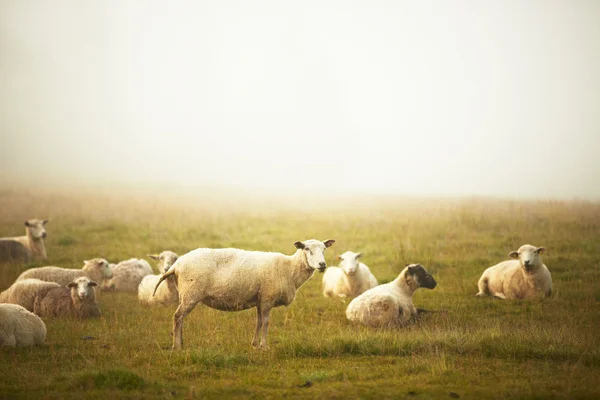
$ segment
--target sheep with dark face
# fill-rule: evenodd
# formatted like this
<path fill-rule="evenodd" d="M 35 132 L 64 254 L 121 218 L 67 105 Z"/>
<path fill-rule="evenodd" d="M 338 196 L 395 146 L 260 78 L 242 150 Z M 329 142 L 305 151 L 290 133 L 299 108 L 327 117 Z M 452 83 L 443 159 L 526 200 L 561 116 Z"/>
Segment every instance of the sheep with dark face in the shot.
<path fill-rule="evenodd" d="M 48 235 L 44 227 L 48 220 L 31 219 L 25 222 L 26 235 L 17 237 L 0 238 L 0 261 L 9 261 L 30 262 L 36 260 L 47 260 L 47 255 L 44 240 Z"/>
<path fill-rule="evenodd" d="M 417 316 L 417 310 L 414 306 L 412 300 L 414 292 L 420 288 L 434 289 L 437 284 L 434 278 L 419 264 L 411 264 L 406 267 L 394 281 L 376 287 L 365 292 L 351 301 L 346 311 L 346 316 L 350 321 L 377 328 L 401 326 Z"/>
<path fill-rule="evenodd" d="M 36 297 L 34 304 L 34 313 L 42 317 L 67 317 L 84 318 L 97 317 L 101 316 L 101 312 L 95 296 L 95 288 L 99 285 L 87 277 L 83 276 L 75 279 L 66 286 L 49 290 L 45 295 Z"/>
<path fill-rule="evenodd" d="M 524 299 L 536 297 L 547 297 L 551 295 L 552 291 L 552 279 L 548 268 L 542 263 L 541 256 L 546 250 L 544 247 L 537 247 L 530 245 L 523 245 L 516 251 L 509 253 L 509 257 L 513 258 L 513 260 L 507 260 L 486 269 L 482 275 L 478 283 L 479 292 L 475 295 L 481 297 L 486 296 L 490 296 L 501 299 Z"/>

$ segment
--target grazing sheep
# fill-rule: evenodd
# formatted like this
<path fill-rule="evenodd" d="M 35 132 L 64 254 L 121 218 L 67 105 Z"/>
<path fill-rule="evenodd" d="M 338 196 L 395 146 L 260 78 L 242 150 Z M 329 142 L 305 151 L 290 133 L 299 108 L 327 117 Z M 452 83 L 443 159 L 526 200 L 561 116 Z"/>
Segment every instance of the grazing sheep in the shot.
<path fill-rule="evenodd" d="M 346 311 L 346 316 L 350 321 L 373 327 L 388 327 L 401 326 L 418 315 L 412 301 L 413 294 L 420 287 L 431 289 L 435 288 L 437 283 L 421 264 L 411 264 L 406 267 L 394 281 L 376 287 L 365 292 L 351 301 Z"/>
<path fill-rule="evenodd" d="M 48 220 L 31 219 L 25 222 L 26 232 L 25 236 L 6 238 L 0 238 L 0 261 L 19 261 L 27 263 L 36 260 L 47 260 L 47 255 L 44 243 L 47 233 L 44 227 Z"/>
<path fill-rule="evenodd" d="M 475 295 L 480 297 L 489 295 L 501 299 L 523 299 L 535 297 L 547 297 L 551 295 L 552 291 L 552 279 L 548 268 L 543 264 L 540 256 L 544 253 L 546 249 L 542 247 L 537 247 L 530 245 L 523 245 L 516 251 L 511 252 L 509 255 L 514 260 L 507 260 L 486 269 L 482 275 L 478 283 L 479 292 Z"/>
<path fill-rule="evenodd" d="M 156 286 L 155 291 L 163 280 L 174 274 L 179 292 L 179 305 L 174 315 L 173 340 L 173 349 L 182 349 L 182 330 L 184 317 L 200 302 L 212 308 L 224 311 L 238 311 L 257 307 L 257 324 L 252 346 L 267 349 L 267 335 L 270 311 L 273 307 L 286 306 L 292 303 L 298 290 L 313 274 L 315 270 L 322 272 L 326 269 L 324 250 L 335 242 L 334 240 L 320 241 L 312 239 L 301 242 L 294 242 L 297 252 L 290 256 L 274 252 L 249 251 L 237 249 L 198 249 L 181 256 L 177 261 L 160 279 Z"/>
<path fill-rule="evenodd" d="M 36 297 L 34 304 L 34 313 L 42 317 L 70 317 L 83 318 L 98 317 L 102 315 L 95 297 L 95 288 L 98 284 L 85 276 L 77 277 L 65 287 L 54 288 L 50 290 L 43 296 Z"/>
<path fill-rule="evenodd" d="M 0 294 L 0 303 L 7 303 L 18 304 L 20 305 L 29 311 L 33 311 L 34 301 L 36 296 L 45 295 L 51 288 L 58 288 L 61 286 L 54 282 L 48 282 L 37 279 L 27 279 L 23 280 L 17 281 L 12 285 Z"/>
<path fill-rule="evenodd" d="M 339 267 L 331 267 L 327 269 L 323 277 L 322 283 L 323 293 L 324 297 L 337 297 L 344 298 L 349 297 L 353 298 L 370 289 L 378 285 L 377 280 L 366 265 L 358 261 L 363 253 L 355 253 L 348 251 L 337 258 L 341 261 Z"/>
<path fill-rule="evenodd" d="M 103 290 L 122 292 L 136 292 L 140 283 L 145 276 L 153 274 L 152 268 L 148 262 L 142 259 L 133 258 L 116 264 L 108 264 L 113 274 L 112 278 L 106 280 L 102 283 L 101 288 Z"/>
<path fill-rule="evenodd" d="M 171 251 L 164 251 L 157 255 L 149 255 L 149 257 L 159 261 L 158 266 L 160 274 L 158 275 L 148 275 L 143 278 L 138 288 L 138 298 L 141 303 L 150 305 L 161 304 L 165 305 L 178 303 L 178 292 L 174 276 L 171 276 L 166 279 L 166 285 L 163 285 L 158 288 L 154 297 L 153 295 L 153 291 L 161 277 L 161 274 L 165 274 L 178 258 L 177 254 Z"/>
<path fill-rule="evenodd" d="M 36 315 L 17 304 L 0 304 L 0 346 L 29 346 L 43 344 L 45 340 L 47 331 L 44 322 Z"/>
<path fill-rule="evenodd" d="M 51 282 L 55 282 L 62 286 L 66 286 L 77 277 L 86 276 L 97 282 L 102 282 L 103 280 L 112 278 L 112 272 L 107 261 L 101 258 L 97 258 L 90 260 L 85 260 L 82 269 L 69 269 L 50 266 L 30 269 L 23 272 L 17 279 L 17 281 L 30 278 L 38 279 Z"/>

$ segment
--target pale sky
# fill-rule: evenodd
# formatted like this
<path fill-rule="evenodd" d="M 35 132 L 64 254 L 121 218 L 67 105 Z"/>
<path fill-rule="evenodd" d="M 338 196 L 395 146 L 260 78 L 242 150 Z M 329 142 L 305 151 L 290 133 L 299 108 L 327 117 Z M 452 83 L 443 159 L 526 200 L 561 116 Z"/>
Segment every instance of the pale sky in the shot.
<path fill-rule="evenodd" d="M 272 190 L 328 193 L 509 196 L 600 199 L 600 1 L 444 1 L 192 1 L 188 2 L 116 1 L 43 1 L 3 0 L 0 4 L 0 168 L 6 176 L 16 176 L 35 183 L 47 180 L 149 184 L 169 182 L 189 186 L 216 185 Z"/>

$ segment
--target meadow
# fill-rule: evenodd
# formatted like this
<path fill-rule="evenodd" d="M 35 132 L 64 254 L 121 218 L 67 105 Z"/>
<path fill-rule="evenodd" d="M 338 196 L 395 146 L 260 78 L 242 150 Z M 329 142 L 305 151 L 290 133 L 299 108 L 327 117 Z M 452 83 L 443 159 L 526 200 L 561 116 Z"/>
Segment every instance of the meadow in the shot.
<path fill-rule="evenodd" d="M 116 195 L 106 190 L 46 190 L 4 189 L 0 191 L 0 236 L 24 235 L 23 221 L 29 218 L 48 218 L 48 262 L 25 265 L 0 264 L 0 291 L 8 287 L 24 269 L 45 264 L 78 269 L 86 258 L 103 257 L 112 262 L 169 249 L 181 255 L 198 247 L 232 247 L 293 253 L 296 239 L 336 239 L 336 243 L 325 252 L 328 265 L 335 265 L 335 256 L 347 250 L 363 252 L 365 261 L 382 284 L 393 280 L 407 263 L 422 263 L 439 283 L 435 290 L 418 290 L 414 300 L 416 307 L 447 312 L 426 315 L 421 322 L 402 329 L 376 330 L 352 325 L 345 319 L 345 302 L 323 298 L 320 289 L 322 275 L 317 273 L 300 289 L 292 306 L 273 309 L 269 334 L 270 350 L 258 351 L 250 347 L 255 321 L 255 310 L 227 313 L 197 305 L 184 324 L 185 349 L 170 351 L 173 307 L 142 307 L 133 293 L 99 293 L 103 317 L 93 320 L 45 319 L 48 333 L 44 347 L 0 349 L 0 398 L 283 398 L 340 398 L 475 399 L 492 398 L 559 399 L 600 398 L 600 204 L 581 201 L 526 201 L 479 199 L 428 199 L 391 197 L 276 200 L 235 194 L 152 195 L 150 191 L 124 191 Z M 554 294 L 546 300 L 508 301 L 475 298 L 477 280 L 485 268 L 506 259 L 509 252 L 526 243 L 548 248 L 543 259 L 553 275 Z"/>

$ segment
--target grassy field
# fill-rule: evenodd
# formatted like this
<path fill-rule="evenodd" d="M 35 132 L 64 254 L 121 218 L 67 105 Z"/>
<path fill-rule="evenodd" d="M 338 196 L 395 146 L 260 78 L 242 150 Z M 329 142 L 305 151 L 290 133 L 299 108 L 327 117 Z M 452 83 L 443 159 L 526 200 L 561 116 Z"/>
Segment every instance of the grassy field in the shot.
<path fill-rule="evenodd" d="M 438 281 L 437 289 L 417 291 L 415 306 L 433 310 L 447 310 L 447 314 L 429 314 L 421 323 L 404 329 L 380 331 L 351 325 L 345 318 L 345 303 L 324 299 L 320 293 L 320 274 L 315 274 L 300 290 L 291 307 L 273 309 L 269 334 L 271 349 L 260 353 L 250 346 L 255 322 L 255 310 L 227 314 L 199 305 L 187 318 L 184 326 L 185 350 L 176 352 L 170 350 L 173 307 L 147 308 L 139 305 L 135 294 L 105 293 L 98 295 L 104 317 L 94 320 L 45 319 L 48 331 L 45 347 L 0 349 L 0 398 L 285 398 L 462 398 L 600 398 L 600 204 L 580 202 L 526 202 L 468 199 L 427 200 L 383 198 L 344 200 L 297 201 L 278 206 L 257 198 L 205 196 L 182 198 L 174 196 L 150 200 L 144 192 L 111 196 L 102 191 L 33 194 L 25 191 L 0 190 L 0 236 L 22 235 L 25 218 L 49 218 L 47 245 L 49 260 L 46 264 L 78 269 L 84 259 L 101 256 L 112 262 L 169 249 L 181 254 L 198 247 L 232 247 L 293 253 L 295 240 L 336 238 L 336 244 L 326 252 L 328 265 L 335 265 L 334 257 L 347 250 L 360 251 L 380 282 L 389 282 L 410 262 L 421 262 Z M 544 301 L 504 301 L 475 298 L 477 280 L 485 268 L 507 258 L 508 253 L 526 243 L 548 248 L 544 260 L 554 279 L 554 296 Z M 0 265 L 0 290 L 5 290 L 24 269 L 38 265 Z"/>

